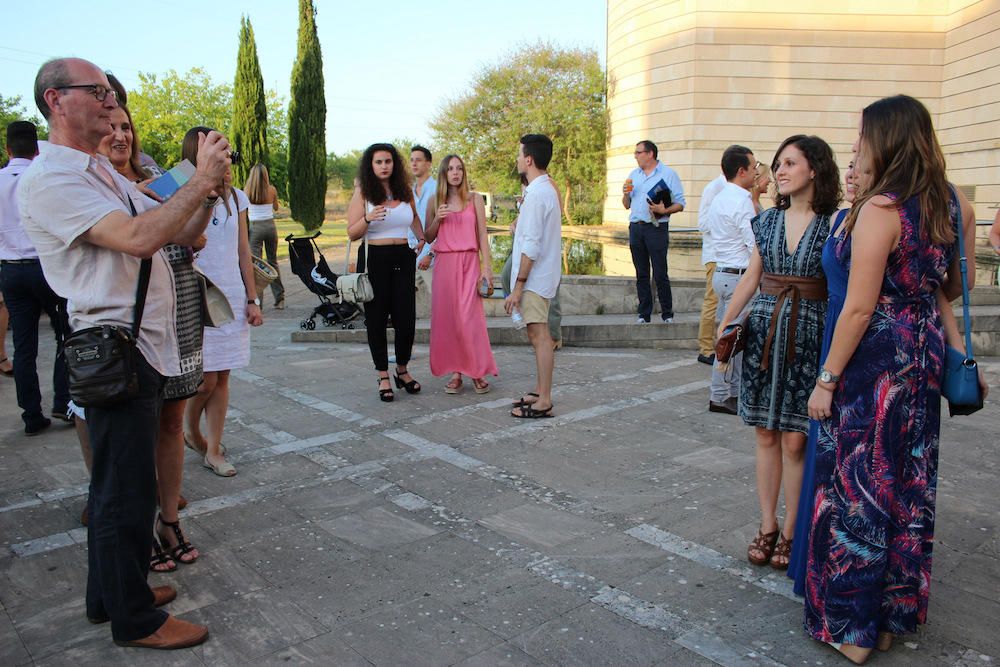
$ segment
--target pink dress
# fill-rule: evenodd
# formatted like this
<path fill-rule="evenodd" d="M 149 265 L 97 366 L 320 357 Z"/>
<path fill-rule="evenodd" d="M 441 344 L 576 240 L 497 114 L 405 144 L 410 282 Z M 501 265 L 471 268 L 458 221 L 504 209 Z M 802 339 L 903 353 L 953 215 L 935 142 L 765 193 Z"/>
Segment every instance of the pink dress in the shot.
<path fill-rule="evenodd" d="M 441 221 L 434 245 L 434 287 L 432 294 L 430 348 L 430 369 L 433 375 L 440 376 L 456 372 L 475 378 L 499 374 L 489 342 L 484 311 L 478 289 L 480 274 L 476 212 L 471 200 L 462 212 L 448 214 Z"/>

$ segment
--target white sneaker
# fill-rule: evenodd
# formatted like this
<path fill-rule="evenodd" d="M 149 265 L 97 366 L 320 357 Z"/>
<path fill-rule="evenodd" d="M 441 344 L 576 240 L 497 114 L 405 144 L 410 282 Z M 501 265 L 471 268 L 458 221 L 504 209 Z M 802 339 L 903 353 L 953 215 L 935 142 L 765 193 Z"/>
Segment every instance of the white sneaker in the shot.
<path fill-rule="evenodd" d="M 639 317 L 636 322 L 636 324 L 647 324 L 650 322 L 649 321 L 641 317 Z"/>
<path fill-rule="evenodd" d="M 673 321 L 674 321 L 672 317 L 667 317 L 669 318 L 663 318 L 662 321 L 664 323 L 668 323 L 666 324 L 673 323 Z"/>

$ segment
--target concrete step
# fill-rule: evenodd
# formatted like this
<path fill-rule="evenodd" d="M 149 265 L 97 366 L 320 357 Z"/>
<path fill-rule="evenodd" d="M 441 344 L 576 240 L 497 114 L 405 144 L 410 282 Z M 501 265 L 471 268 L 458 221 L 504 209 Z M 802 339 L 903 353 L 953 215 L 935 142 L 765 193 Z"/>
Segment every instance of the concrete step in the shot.
<path fill-rule="evenodd" d="M 635 314 L 565 315 L 562 322 L 563 341 L 565 346 L 647 348 L 696 350 L 699 322 L 698 313 L 678 313 L 671 324 L 662 324 L 655 315 L 651 324 L 637 324 Z M 1000 305 L 972 306 L 971 313 L 974 349 L 977 356 L 1000 356 Z M 290 335 L 293 342 L 335 342 L 366 343 L 365 330 L 345 330 L 337 328 L 323 328 L 312 331 L 295 331 Z M 514 329 L 508 317 L 487 317 L 489 337 L 492 345 L 527 345 L 527 337 L 524 331 Z M 417 321 L 416 338 L 417 343 L 428 343 L 430 335 L 430 319 L 422 319 Z M 962 327 L 962 315 L 960 305 L 954 310 Z"/>

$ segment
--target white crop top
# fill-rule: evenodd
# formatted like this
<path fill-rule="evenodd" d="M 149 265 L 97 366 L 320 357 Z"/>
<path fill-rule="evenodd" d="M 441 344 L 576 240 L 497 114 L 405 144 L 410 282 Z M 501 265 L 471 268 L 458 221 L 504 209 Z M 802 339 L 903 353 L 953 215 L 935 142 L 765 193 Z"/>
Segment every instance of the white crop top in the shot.
<path fill-rule="evenodd" d="M 250 203 L 248 209 L 248 220 L 252 222 L 255 221 L 273 219 L 274 215 L 273 205 L 269 203 L 267 204 L 256 204 Z"/>
<path fill-rule="evenodd" d="M 411 227 L 413 220 L 413 208 L 408 202 L 401 202 L 394 208 L 386 207 L 387 214 L 384 220 L 371 222 L 368 226 L 367 233 L 367 239 L 389 239 L 396 238 L 407 239 L 407 232 Z M 366 201 L 366 214 L 370 214 L 374 206 Z"/>

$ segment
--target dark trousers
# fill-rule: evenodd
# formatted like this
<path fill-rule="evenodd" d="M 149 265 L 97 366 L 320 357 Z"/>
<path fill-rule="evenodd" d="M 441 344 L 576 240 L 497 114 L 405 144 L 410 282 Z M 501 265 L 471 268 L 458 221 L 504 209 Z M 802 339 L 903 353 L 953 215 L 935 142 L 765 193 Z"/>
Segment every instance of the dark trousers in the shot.
<path fill-rule="evenodd" d="M 17 399 L 25 424 L 34 425 L 43 419 L 39 381 L 37 373 L 37 359 L 40 316 L 43 312 L 48 315 L 55 334 L 56 352 L 53 374 L 53 412 L 65 412 L 69 397 L 67 373 L 63 344 L 68 331 L 66 301 L 54 293 L 44 278 L 40 263 L 36 261 L 28 263 L 4 263 L 0 272 L 0 285 L 9 314 L 13 337 L 14 351 L 13 365 Z"/>
<path fill-rule="evenodd" d="M 650 282 L 650 267 L 664 318 L 673 317 L 672 294 L 667 269 L 667 254 L 669 243 L 668 223 L 661 222 L 658 227 L 645 223 L 629 223 L 629 239 L 632 258 L 636 273 L 636 286 L 639 303 L 638 308 L 638 315 L 648 321 L 651 317 L 653 303 Z"/>
<path fill-rule="evenodd" d="M 86 408 L 86 420 L 93 456 L 88 505 L 88 576 L 85 613 L 91 618 L 106 616 L 110 618 L 113 638 L 124 642 L 151 635 L 166 621 L 167 613 L 153 607 L 153 595 L 147 583 L 156 503 L 155 450 L 164 378 L 144 360 L 139 354 L 139 395 L 128 402 L 109 408 Z"/>
<path fill-rule="evenodd" d="M 367 337 L 373 362 L 377 371 L 388 371 L 387 336 L 386 330 L 389 315 L 391 316 L 395 335 L 394 346 L 397 365 L 404 366 L 409 363 L 414 342 L 416 313 L 415 302 L 415 253 L 405 244 L 384 246 L 370 245 L 368 253 L 368 273 L 374 292 L 374 299 L 365 305 Z M 358 267 L 363 265 L 363 257 L 359 257 Z"/>

